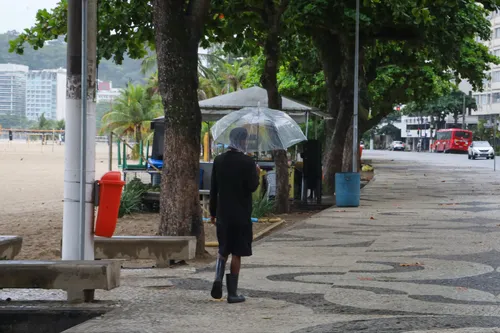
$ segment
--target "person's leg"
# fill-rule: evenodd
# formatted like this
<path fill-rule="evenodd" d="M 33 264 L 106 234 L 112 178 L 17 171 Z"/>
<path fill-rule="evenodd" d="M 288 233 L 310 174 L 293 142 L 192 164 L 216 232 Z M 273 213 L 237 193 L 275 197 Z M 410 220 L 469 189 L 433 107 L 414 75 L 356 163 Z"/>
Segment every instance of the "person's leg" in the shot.
<path fill-rule="evenodd" d="M 245 301 L 245 297 L 237 294 L 239 274 L 241 265 L 241 256 L 251 256 L 252 252 L 251 245 L 253 237 L 253 227 L 251 223 L 248 224 L 234 226 L 231 235 L 231 242 L 234 246 L 231 247 L 231 252 L 232 256 L 231 263 L 231 273 L 226 276 L 228 295 L 227 303 L 239 303 Z"/>
<path fill-rule="evenodd" d="M 241 258 L 240 256 L 232 255 L 231 262 L 230 270 L 231 274 L 233 274 L 238 275 L 240 271 L 241 265 Z"/>
<path fill-rule="evenodd" d="M 216 299 L 221 299 L 223 294 L 222 290 L 223 280 L 225 272 L 225 268 L 228 255 L 227 240 L 227 226 L 223 224 L 217 224 L 216 227 L 217 233 L 217 237 L 219 244 L 219 249 L 217 258 L 216 262 L 215 273 L 215 277 L 211 293 L 211 296 Z"/>

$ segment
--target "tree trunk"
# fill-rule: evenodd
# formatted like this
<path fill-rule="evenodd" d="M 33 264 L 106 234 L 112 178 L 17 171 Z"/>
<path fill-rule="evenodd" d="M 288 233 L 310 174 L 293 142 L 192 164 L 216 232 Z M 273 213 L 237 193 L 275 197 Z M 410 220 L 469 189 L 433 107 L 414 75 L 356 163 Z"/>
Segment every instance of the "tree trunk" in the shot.
<path fill-rule="evenodd" d="M 351 124 L 348 131 L 346 136 L 346 140 L 344 145 L 343 162 L 342 172 L 352 172 L 353 150 L 353 133 L 352 124 Z M 358 167 L 357 172 L 360 172 L 361 168 L 361 159 L 358 150 Z M 359 143 L 359 137 L 358 139 L 358 145 Z"/>
<path fill-rule="evenodd" d="M 353 106 L 352 99 L 346 96 L 346 98 L 342 100 L 340 109 L 335 126 L 334 132 L 330 140 L 330 149 L 324 153 L 326 162 L 324 166 L 325 173 L 324 174 L 325 189 L 327 193 L 334 193 L 335 187 L 335 174 L 342 171 L 344 148 L 347 132 L 351 123 Z"/>
<path fill-rule="evenodd" d="M 205 254 L 205 241 L 198 190 L 201 122 L 201 114 L 198 103 L 197 94 L 198 83 L 197 70 L 198 59 L 197 50 L 203 26 L 203 19 L 207 15 L 209 0 L 191 0 L 185 10 L 185 0 L 154 0 L 154 23 L 156 35 L 156 47 L 158 62 L 158 73 L 159 89 L 165 112 L 165 125 L 164 166 L 162 172 L 160 203 L 161 222 L 159 228 L 159 235 L 180 236 L 194 235 L 197 239 L 196 255 Z"/>
<path fill-rule="evenodd" d="M 335 174 L 342 171 L 344 150 L 347 132 L 351 124 L 353 113 L 353 90 L 354 82 L 353 78 L 354 66 L 354 44 L 351 39 L 326 32 L 318 35 L 320 39 L 316 39 L 316 44 L 320 52 L 327 85 L 328 111 L 335 122 L 333 133 L 331 139 L 327 141 L 327 149 L 324 154 L 324 176 L 325 188 L 324 193 L 333 193 L 335 188 Z M 360 71 L 363 72 L 364 53 L 362 47 L 360 50 Z M 364 73 L 360 73 L 360 77 L 364 77 Z"/>
<path fill-rule="evenodd" d="M 325 80 L 327 92 L 327 112 L 332 118 L 325 121 L 325 139 L 323 153 L 323 165 L 327 164 L 327 154 L 331 149 L 332 137 L 335 129 L 335 125 L 339 110 L 340 102 L 339 98 L 338 81 L 341 69 L 340 64 L 342 57 L 338 37 L 327 32 L 326 33 L 316 32 L 314 36 L 314 42 L 320 54 Z M 328 193 L 328 187 L 327 191 L 324 193 Z"/>
<path fill-rule="evenodd" d="M 343 159 L 342 172 L 351 172 L 352 170 L 353 144 L 352 146 L 353 134 L 353 127 L 351 123 L 347 132 L 346 139 L 344 144 Z"/>
<path fill-rule="evenodd" d="M 268 20 L 271 23 L 269 27 L 266 41 L 264 47 L 264 53 L 266 58 L 264 71 L 261 77 L 261 83 L 267 92 L 268 100 L 268 107 L 272 109 L 281 110 L 282 106 L 282 99 L 278 90 L 277 74 L 278 70 L 279 52 L 279 42 L 278 27 L 280 18 L 275 15 L 282 15 L 277 12 L 272 1 L 266 1 Z M 289 194 L 288 165 L 287 152 L 284 150 L 273 152 L 276 169 L 276 185 L 275 212 L 279 214 L 288 213 L 290 208 L 289 205 Z"/>

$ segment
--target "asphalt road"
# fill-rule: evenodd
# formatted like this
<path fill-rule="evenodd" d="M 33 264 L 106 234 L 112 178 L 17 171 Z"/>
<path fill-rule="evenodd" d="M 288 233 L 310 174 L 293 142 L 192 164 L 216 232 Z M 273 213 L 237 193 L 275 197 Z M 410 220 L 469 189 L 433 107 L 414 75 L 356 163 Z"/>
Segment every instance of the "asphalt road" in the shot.
<path fill-rule="evenodd" d="M 469 160 L 466 154 L 449 154 L 435 153 L 419 152 L 421 153 L 413 152 L 406 152 L 390 151 L 376 150 L 372 151 L 368 150 L 363 150 L 363 158 L 370 159 L 374 159 L 391 160 L 405 162 L 414 162 L 446 167 L 468 167 L 476 169 L 486 169 L 493 170 L 494 166 L 494 161 L 485 159 Z M 496 159 L 497 170 L 500 170 L 500 158 L 498 155 Z"/>

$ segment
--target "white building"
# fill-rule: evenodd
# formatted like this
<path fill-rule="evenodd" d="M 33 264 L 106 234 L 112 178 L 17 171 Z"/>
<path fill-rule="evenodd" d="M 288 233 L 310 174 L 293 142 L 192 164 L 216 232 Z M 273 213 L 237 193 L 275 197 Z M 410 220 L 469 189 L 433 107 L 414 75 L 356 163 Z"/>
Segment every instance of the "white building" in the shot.
<path fill-rule="evenodd" d="M 0 64 L 0 115 L 13 115 L 24 116 L 26 107 L 26 85 L 29 68 L 23 65 L 9 64 Z"/>
<path fill-rule="evenodd" d="M 29 71 L 26 89 L 26 117 L 31 120 L 36 120 L 40 118 L 42 114 L 48 119 L 59 120 L 64 119 L 65 115 L 66 101 L 66 70 L 61 68 L 52 70 L 35 70 Z"/>
<path fill-rule="evenodd" d="M 120 94 L 121 89 L 112 87 L 112 82 L 110 81 L 104 81 L 98 80 L 98 84 L 97 85 L 98 89 L 97 91 L 96 102 L 99 103 L 112 103 Z"/>
<path fill-rule="evenodd" d="M 483 117 L 487 117 L 496 114 L 496 115 L 500 114 L 500 66 L 496 65 L 492 65 L 488 74 L 491 76 L 490 80 L 485 80 L 484 85 L 484 92 L 473 92 L 473 96 L 476 98 L 476 102 L 478 107 L 477 111 L 472 111 L 472 115 Z M 490 40 L 484 42 L 490 50 L 490 53 L 500 57 L 500 14 L 497 12 L 493 12 L 489 17 L 492 27 L 492 35 Z"/>

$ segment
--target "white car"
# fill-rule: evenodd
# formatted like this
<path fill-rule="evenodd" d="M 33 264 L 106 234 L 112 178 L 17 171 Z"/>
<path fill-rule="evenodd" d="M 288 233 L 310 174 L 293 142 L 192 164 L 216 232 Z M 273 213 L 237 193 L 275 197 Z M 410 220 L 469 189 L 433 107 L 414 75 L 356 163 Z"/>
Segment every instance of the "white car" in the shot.
<path fill-rule="evenodd" d="M 393 141 L 390 149 L 394 151 L 398 150 L 400 151 L 404 151 L 405 149 L 405 144 L 401 141 Z"/>
<path fill-rule="evenodd" d="M 471 159 L 481 158 L 492 159 L 494 158 L 494 151 L 492 146 L 486 141 L 473 141 L 471 145 L 468 148 L 468 158 Z"/>

